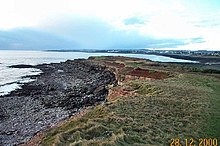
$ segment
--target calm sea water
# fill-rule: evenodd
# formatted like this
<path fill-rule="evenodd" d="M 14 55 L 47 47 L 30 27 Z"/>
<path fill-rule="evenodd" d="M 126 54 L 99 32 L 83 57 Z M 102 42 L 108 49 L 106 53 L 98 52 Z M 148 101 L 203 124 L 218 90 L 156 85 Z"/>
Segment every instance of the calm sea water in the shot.
<path fill-rule="evenodd" d="M 193 62 L 188 60 L 176 59 L 168 57 L 159 56 L 155 55 L 135 54 L 127 54 L 105 53 L 94 53 L 72 52 L 54 52 L 34 51 L 0 51 L 0 96 L 7 94 L 16 89 L 21 87 L 20 86 L 21 84 L 32 81 L 30 78 L 21 78 L 30 75 L 36 75 L 40 73 L 41 73 L 41 71 L 37 69 L 31 68 L 24 69 L 10 68 L 7 66 L 21 64 L 35 65 L 45 63 L 57 63 L 62 61 L 66 61 L 68 59 L 88 58 L 90 56 L 123 56 L 141 58 L 149 59 L 153 61 L 168 62 Z"/>

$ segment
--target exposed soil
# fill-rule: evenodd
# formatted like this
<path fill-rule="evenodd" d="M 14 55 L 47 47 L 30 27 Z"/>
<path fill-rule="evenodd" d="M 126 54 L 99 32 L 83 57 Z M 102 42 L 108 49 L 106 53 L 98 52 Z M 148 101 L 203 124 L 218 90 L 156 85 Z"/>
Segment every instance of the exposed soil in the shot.
<path fill-rule="evenodd" d="M 98 62 L 107 66 L 113 70 L 116 76 L 117 80 L 122 81 L 126 79 L 135 79 L 139 78 L 144 79 L 165 79 L 170 77 L 168 73 L 164 72 L 157 71 L 153 70 L 145 69 L 145 67 L 166 67 L 167 65 L 154 62 L 147 60 L 135 58 L 123 57 L 118 56 L 114 57 L 108 56 L 107 57 L 103 57 L 99 60 L 91 57 L 90 59 L 94 61 Z M 135 67 L 135 66 L 141 66 L 139 67 Z M 136 65 L 134 66 L 131 65 Z"/>
<path fill-rule="evenodd" d="M 147 70 L 145 69 L 137 68 L 127 73 L 128 75 L 140 77 L 144 77 L 154 79 L 164 79 L 169 77 L 166 73 L 154 71 Z"/>
<path fill-rule="evenodd" d="M 112 90 L 109 91 L 109 94 L 107 99 L 114 100 L 116 98 L 121 97 L 132 96 L 136 95 L 135 91 L 133 90 L 128 89 L 130 88 L 126 88 L 122 86 L 118 86 L 116 89 Z"/>

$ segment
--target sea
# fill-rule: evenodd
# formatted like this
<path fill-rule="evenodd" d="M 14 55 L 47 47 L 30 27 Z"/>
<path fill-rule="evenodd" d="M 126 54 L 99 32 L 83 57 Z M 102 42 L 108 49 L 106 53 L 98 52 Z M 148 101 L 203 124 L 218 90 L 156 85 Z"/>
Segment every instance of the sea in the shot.
<path fill-rule="evenodd" d="M 156 55 L 138 54 L 133 54 L 111 53 L 97 53 L 75 52 L 61 52 L 39 51 L 16 51 L 0 50 L 0 96 L 2 96 L 8 94 L 12 91 L 21 88 L 21 85 L 28 82 L 35 81 L 25 76 L 32 75 L 37 75 L 41 73 L 41 70 L 33 68 L 9 68 L 9 66 L 14 65 L 24 64 L 29 65 L 35 65 L 45 63 L 57 63 L 65 61 L 69 59 L 71 60 L 76 59 L 83 58 L 81 59 L 86 59 L 91 56 L 122 56 L 148 59 L 153 61 L 164 62 L 191 62 L 195 63 L 194 61 L 179 59 L 175 59 L 173 58 Z"/>

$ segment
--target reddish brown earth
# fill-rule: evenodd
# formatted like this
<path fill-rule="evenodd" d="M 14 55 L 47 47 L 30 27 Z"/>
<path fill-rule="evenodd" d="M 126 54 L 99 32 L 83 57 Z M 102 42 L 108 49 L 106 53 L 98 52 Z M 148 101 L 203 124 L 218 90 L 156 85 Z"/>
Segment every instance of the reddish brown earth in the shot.
<path fill-rule="evenodd" d="M 125 88 L 121 86 L 120 85 L 117 89 L 111 90 L 110 89 L 109 94 L 107 98 L 107 99 L 111 99 L 111 100 L 116 98 L 119 97 L 124 97 L 137 95 L 136 94 L 134 90 L 133 91 L 128 89 L 129 88 Z"/>
<path fill-rule="evenodd" d="M 149 80 L 154 79 L 165 79 L 169 77 L 169 74 L 165 72 L 161 72 L 147 69 L 144 68 L 146 67 L 157 66 L 161 66 L 161 64 L 157 63 L 147 60 L 135 58 L 122 57 L 118 56 L 113 57 L 109 56 L 102 58 L 101 60 L 93 58 L 89 58 L 95 61 L 103 64 L 112 69 L 112 70 L 116 75 L 116 76 L 119 81 L 135 79 L 145 79 Z M 139 66 L 138 68 L 128 65 L 129 63 L 133 63 Z M 118 62 L 122 62 L 123 63 L 118 63 Z M 141 69 L 140 67 L 141 65 Z"/>
<path fill-rule="evenodd" d="M 168 78 L 168 74 L 162 72 L 152 71 L 145 69 L 138 68 L 134 69 L 126 74 L 129 75 L 138 77 L 142 77 L 154 79 L 163 79 Z"/>

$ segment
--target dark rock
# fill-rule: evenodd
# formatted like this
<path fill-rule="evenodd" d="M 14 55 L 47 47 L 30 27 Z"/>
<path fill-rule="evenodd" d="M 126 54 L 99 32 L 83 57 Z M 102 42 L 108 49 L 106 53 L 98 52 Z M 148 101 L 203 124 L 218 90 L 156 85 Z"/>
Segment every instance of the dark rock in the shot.
<path fill-rule="evenodd" d="M 65 62 L 48 64 L 43 64 L 35 66 L 20 65 L 15 67 L 34 67 L 39 69 L 43 72 L 42 74 L 32 77 L 37 79 L 32 82 L 23 85 L 21 89 L 14 91 L 9 95 L 0 97 L 0 101 L 1 105 L 0 110 L 0 144 L 5 145 L 16 145 L 26 141 L 38 132 L 55 124 L 60 121 L 70 117 L 71 115 L 87 106 L 96 105 L 97 103 L 105 101 L 106 97 L 108 94 L 108 85 L 112 84 L 116 85 L 115 75 L 104 66 L 101 66 L 91 61 L 83 59 L 79 59 L 75 60 L 69 60 Z"/>
<path fill-rule="evenodd" d="M 33 66 L 31 65 L 19 64 L 21 65 L 14 65 L 8 66 L 11 68 L 33 68 Z"/>
<path fill-rule="evenodd" d="M 4 121 L 2 120 L 5 119 L 7 115 L 6 116 L 5 110 L 0 107 L 0 121 Z"/>

